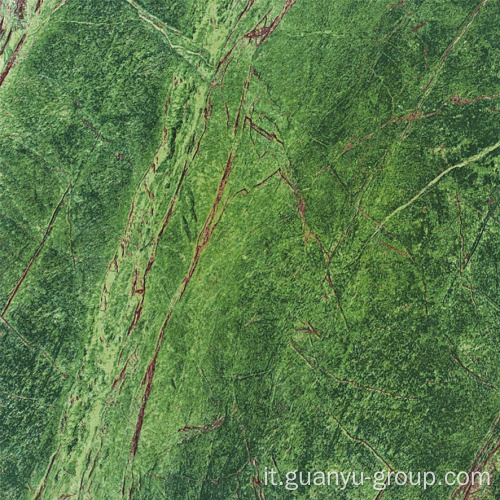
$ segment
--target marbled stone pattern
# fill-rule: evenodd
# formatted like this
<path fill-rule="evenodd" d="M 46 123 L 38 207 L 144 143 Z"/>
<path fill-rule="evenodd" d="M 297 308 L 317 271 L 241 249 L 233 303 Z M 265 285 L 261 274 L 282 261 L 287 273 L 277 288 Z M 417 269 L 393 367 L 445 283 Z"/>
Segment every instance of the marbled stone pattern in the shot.
<path fill-rule="evenodd" d="M 0 499 L 68 499 L 389 499 L 500 498 L 499 459 L 499 224 L 500 2 L 494 0 L 2 0 L 0 12 Z M 265 469 L 274 468 L 282 481 L 287 471 L 381 471 L 488 472 L 494 477 L 491 486 L 390 487 L 378 493 L 371 484 L 344 489 L 301 485 L 295 492 L 265 484 Z"/>

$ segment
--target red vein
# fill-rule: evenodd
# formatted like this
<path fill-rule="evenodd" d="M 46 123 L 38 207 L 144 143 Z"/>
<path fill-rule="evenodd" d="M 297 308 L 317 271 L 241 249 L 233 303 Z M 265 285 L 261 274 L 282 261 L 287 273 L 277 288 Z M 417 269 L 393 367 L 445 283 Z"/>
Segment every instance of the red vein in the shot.
<path fill-rule="evenodd" d="M 469 20 L 444 52 L 434 72 L 430 77 L 422 90 L 422 97 L 415 111 L 417 113 L 423 106 L 427 98 L 436 84 L 437 79 L 443 68 L 449 55 L 467 31 L 472 24 L 476 17 L 489 0 L 481 0 L 478 6 L 474 11 Z M 401 139 L 404 139 L 410 130 L 412 125 L 413 120 L 410 120 L 402 135 Z"/>
<path fill-rule="evenodd" d="M 343 427 L 339 420 L 335 417 L 331 415 L 331 419 L 334 420 L 342 431 L 348 438 L 361 444 L 367 448 L 393 473 L 394 469 L 389 462 L 384 459 L 366 440 L 357 437 L 353 435 Z"/>
<path fill-rule="evenodd" d="M 256 27 L 250 32 L 243 36 L 250 40 L 255 40 L 257 46 L 258 45 L 262 44 L 276 29 L 290 9 L 293 7 L 297 0 L 287 0 L 280 14 L 273 20 L 269 26 Z"/>
<path fill-rule="evenodd" d="M 6 47 L 10 39 L 12 33 L 12 29 L 10 29 L 8 33 L 5 41 L 0 50 L 0 55 L 2 55 L 3 54 Z"/>
<path fill-rule="evenodd" d="M 42 494 L 46 486 L 48 477 L 54 465 L 56 459 L 58 455 L 61 448 L 61 444 L 59 444 L 59 446 L 56 451 L 53 455 L 51 460 L 47 471 L 39 488 L 37 495 L 36 495 L 34 500 L 39 500 L 42 498 Z"/>
<path fill-rule="evenodd" d="M 397 399 L 416 400 L 416 398 L 403 396 L 392 392 L 360 384 L 358 382 L 348 379 L 341 378 L 336 375 L 328 370 L 324 368 L 319 364 L 313 365 L 306 355 L 302 353 L 293 340 L 289 341 L 291 346 L 307 364 L 311 368 L 314 370 L 318 369 L 324 373 L 335 379 L 338 383 L 347 384 L 351 385 L 357 389 L 368 390 L 366 391 L 375 392 L 393 397 Z"/>
<path fill-rule="evenodd" d="M 456 362 L 466 373 L 482 383 L 492 390 L 496 390 L 496 388 L 486 380 L 480 376 L 475 373 L 464 365 L 462 361 L 453 353 L 451 353 L 451 356 Z"/>
<path fill-rule="evenodd" d="M 15 296 L 19 290 L 26 277 L 29 272 L 32 265 L 37 258 L 41 252 L 51 232 L 54 223 L 58 213 L 64 202 L 67 195 L 70 191 L 72 187 L 70 184 L 64 193 L 54 211 L 50 219 L 47 227 L 41 242 L 39 246 L 30 260 L 24 271 L 16 284 L 14 288 L 11 292 L 9 298 L 6 303 L 1 313 L 2 316 L 5 315 L 11 304 Z"/>
<path fill-rule="evenodd" d="M 68 378 L 68 374 L 62 371 L 47 352 L 41 347 L 37 345 L 31 343 L 12 326 L 3 315 L 0 314 L 0 319 L 5 325 L 8 329 L 17 335 L 17 336 L 22 342 L 25 346 L 31 349 L 36 350 L 41 352 L 42 354 L 50 363 L 64 378 Z"/>
<path fill-rule="evenodd" d="M 131 458 L 135 457 L 143 425 L 145 411 L 150 394 L 154 377 L 158 356 L 161 349 L 164 336 L 175 306 L 180 302 L 198 266 L 200 257 L 208 244 L 219 221 L 220 217 L 216 219 L 220 203 L 224 194 L 227 183 L 233 167 L 233 154 L 231 150 L 211 210 L 198 237 L 195 252 L 186 276 L 182 279 L 177 292 L 169 308 L 157 339 L 155 351 L 153 357 L 148 366 L 142 381 L 142 385 L 146 385 L 143 395 L 133 437 L 130 453 Z"/>
<path fill-rule="evenodd" d="M 7 63 L 4 70 L 0 76 L 0 84 L 1 86 L 3 82 L 7 76 L 14 65 L 15 62 L 18 54 L 21 48 L 24 43 L 26 36 L 26 34 L 24 34 L 18 43 L 11 57 Z M 9 38 L 10 36 L 10 32 L 8 36 Z M 2 51 L 3 53 L 3 49 L 2 47 Z"/>
<path fill-rule="evenodd" d="M 487 100 L 491 100 L 500 97 L 500 94 L 490 95 L 481 95 L 471 100 L 462 98 L 461 96 L 457 94 L 451 97 L 453 101 L 453 103 L 460 106 L 469 105 L 485 99 Z"/>

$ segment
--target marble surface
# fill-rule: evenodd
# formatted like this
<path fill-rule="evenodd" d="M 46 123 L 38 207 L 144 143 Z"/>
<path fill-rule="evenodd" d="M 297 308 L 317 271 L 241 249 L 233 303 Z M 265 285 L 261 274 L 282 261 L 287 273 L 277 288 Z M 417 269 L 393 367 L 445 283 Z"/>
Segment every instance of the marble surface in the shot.
<path fill-rule="evenodd" d="M 498 1 L 282 0 L 3 0 L 0 5 L 0 496 L 6 499 L 258 499 L 289 498 L 342 499 L 498 498 L 499 436 L 499 162 L 500 62 Z M 491 486 L 390 487 L 377 492 L 371 484 L 348 488 L 301 486 L 295 491 L 264 483 L 270 467 L 283 482 L 287 471 L 380 471 L 489 472 L 494 480 Z"/>

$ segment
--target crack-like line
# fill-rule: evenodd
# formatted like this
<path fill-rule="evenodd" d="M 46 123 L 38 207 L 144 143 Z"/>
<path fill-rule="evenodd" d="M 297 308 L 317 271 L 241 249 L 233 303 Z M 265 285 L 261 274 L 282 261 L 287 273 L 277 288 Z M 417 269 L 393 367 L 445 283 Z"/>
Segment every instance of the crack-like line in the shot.
<path fill-rule="evenodd" d="M 0 394 L 4 394 L 3 395 L 12 399 L 20 400 L 30 402 L 32 402 L 40 406 L 50 408 L 55 408 L 55 406 L 54 405 L 50 405 L 43 403 L 41 403 L 35 399 L 8 393 L 0 390 Z"/>
<path fill-rule="evenodd" d="M 17 58 L 18 54 L 22 47 L 24 43 L 26 38 L 26 34 L 24 34 L 18 43 L 10 59 L 7 63 L 4 70 L 0 75 L 0 84 L 1 86 L 5 79 L 6 78 L 13 67 Z"/>
<path fill-rule="evenodd" d="M 49 354 L 41 347 L 37 345 L 30 343 L 23 335 L 19 333 L 17 329 L 14 328 L 2 314 L 0 314 L 0 319 L 10 331 L 12 331 L 21 341 L 25 346 L 31 349 L 36 350 L 42 353 L 42 354 L 50 363 L 64 378 L 68 378 L 68 374 L 61 370 Z"/>
<path fill-rule="evenodd" d="M 46 486 L 49 475 L 52 470 L 55 463 L 55 461 L 60 451 L 62 445 L 60 443 L 56 451 L 53 455 L 51 459 L 50 463 L 45 475 L 38 491 L 36 495 L 34 500 L 41 500 L 43 492 Z"/>
<path fill-rule="evenodd" d="M 145 270 L 142 277 L 142 290 L 141 297 L 134 310 L 134 315 L 131 323 L 128 328 L 125 340 L 129 338 L 132 332 L 137 325 L 141 317 L 145 300 L 146 292 L 146 284 L 147 278 L 155 262 L 157 249 L 161 240 L 165 230 L 169 223 L 175 210 L 181 189 L 188 170 L 188 163 L 186 162 L 183 168 L 173 196 L 168 209 L 162 221 L 160 230 L 154 240 L 153 247 Z M 123 346 L 119 356 L 118 360 L 120 363 L 125 346 Z"/>
<path fill-rule="evenodd" d="M 72 225 L 70 217 L 70 208 L 69 203 L 67 207 L 66 220 L 69 227 L 68 229 L 69 243 L 69 248 L 73 266 L 73 268 L 76 268 L 76 263 L 73 245 L 72 230 Z"/>
<path fill-rule="evenodd" d="M 444 66 L 449 55 L 468 30 L 474 21 L 476 17 L 489 0 L 481 0 L 478 6 L 473 12 L 470 18 L 459 33 L 454 39 L 444 52 L 434 72 L 429 78 L 422 91 L 422 96 L 420 101 L 417 106 L 416 111 L 417 113 L 421 109 L 437 82 L 439 74 L 440 74 Z M 413 122 L 414 121 L 410 120 L 400 139 L 404 139 L 410 130 Z"/>
<path fill-rule="evenodd" d="M 30 268 L 41 252 L 51 232 L 58 213 L 65 201 L 66 197 L 73 187 L 70 183 L 53 212 L 41 242 L 34 254 L 28 263 L 24 271 L 10 294 L 9 298 L 3 308 L 1 315 L 4 316 L 9 308 L 13 300 L 16 295 L 30 270 Z"/>
<path fill-rule="evenodd" d="M 496 391 L 497 389 L 495 386 L 482 377 L 478 375 L 474 372 L 465 366 L 456 353 L 457 349 L 455 345 L 449 335 L 445 333 L 444 336 L 451 345 L 450 353 L 452 358 L 460 367 L 462 369 L 469 375 L 473 377 L 480 382 L 490 389 Z"/>
<path fill-rule="evenodd" d="M 419 108 L 421 107 L 432 90 L 432 89 L 436 83 L 438 75 L 442 70 L 449 55 L 456 45 L 461 39 L 465 34 L 479 13 L 489 0 L 481 0 L 477 8 L 473 12 L 471 17 L 459 33 L 448 47 L 443 54 L 434 74 L 430 77 L 423 90 L 424 94 L 420 103 Z"/>
<path fill-rule="evenodd" d="M 267 26 L 267 17 L 270 11 L 265 16 L 252 31 L 244 35 L 244 38 L 248 38 L 250 41 L 255 39 L 256 45 L 262 44 L 277 28 L 283 19 L 289 11 L 295 4 L 297 0 L 286 0 L 283 6 L 280 14 L 273 20 L 269 26 Z"/>
<path fill-rule="evenodd" d="M 393 397 L 397 399 L 410 400 L 417 400 L 417 398 L 413 397 L 404 396 L 388 391 L 381 389 L 363 385 L 355 381 L 347 379 L 341 378 L 331 372 L 318 364 L 313 364 L 303 352 L 298 348 L 293 340 L 289 342 L 293 349 L 306 363 L 314 372 L 318 369 L 322 372 L 331 377 L 339 383 L 346 384 L 353 386 L 354 388 L 382 394 Z M 309 358 L 313 358 L 310 354 Z"/>
<path fill-rule="evenodd" d="M 229 34 L 224 44 L 224 47 L 226 47 L 229 41 L 233 35 L 236 30 L 242 19 L 249 11 L 252 7 L 255 2 L 255 0 L 247 0 L 247 3 L 243 10 L 241 11 L 235 24 L 235 25 L 232 30 Z"/>
<path fill-rule="evenodd" d="M 388 126 L 394 123 L 399 123 L 406 122 L 410 123 L 416 120 L 428 118 L 437 115 L 439 111 L 423 114 L 418 110 L 401 117 L 394 116 L 386 122 L 378 127 L 375 131 L 368 134 L 362 137 L 355 142 L 352 142 L 354 138 L 353 137 L 345 147 L 340 155 L 342 156 L 355 147 L 363 142 L 372 138 L 375 134 L 384 129 Z"/>
<path fill-rule="evenodd" d="M 446 169 L 442 172 L 425 186 L 414 196 L 407 202 L 398 207 L 389 214 L 385 218 L 377 228 L 372 236 L 374 236 L 379 232 L 381 227 L 385 226 L 387 222 L 400 212 L 410 206 L 431 188 L 435 185 L 446 175 L 454 169 L 461 168 L 482 158 L 491 152 L 499 148 L 500 146 L 500 141 L 495 144 L 484 149 L 475 155 L 465 160 Z"/>
<path fill-rule="evenodd" d="M 163 35 L 167 41 L 168 44 L 171 49 L 185 60 L 192 66 L 192 62 L 187 55 L 195 56 L 202 60 L 205 64 L 209 65 L 207 61 L 200 51 L 191 50 L 185 46 L 173 43 L 171 36 L 176 36 L 188 43 L 194 43 L 179 32 L 179 31 L 160 20 L 148 12 L 132 0 L 126 0 L 131 6 L 135 8 L 138 14 L 139 18 L 148 23 Z"/>
<path fill-rule="evenodd" d="M 199 151 L 200 146 L 208 127 L 207 121 L 210 98 L 208 95 L 204 112 L 204 128 L 197 141 L 195 150 L 190 162 L 186 161 L 183 167 L 177 184 L 176 189 L 170 202 L 169 207 L 162 220 L 160 229 L 153 242 L 153 247 L 150 254 L 146 268 L 142 276 L 142 290 L 141 297 L 136 306 L 134 311 L 134 315 L 131 323 L 128 328 L 125 340 L 127 340 L 134 329 L 137 325 L 142 315 L 146 292 L 146 286 L 147 278 L 155 262 L 157 249 L 164 233 L 172 217 L 178 201 L 183 184 L 187 174 L 188 170 L 193 163 Z M 130 223 L 134 209 L 135 198 L 134 196 L 128 224 Z M 118 362 L 120 362 L 126 345 L 123 345 L 118 358 Z M 162 142 L 153 161 L 152 165 L 154 167 L 157 155 L 163 144 Z"/>
<path fill-rule="evenodd" d="M 186 275 L 181 282 L 167 312 L 158 337 L 154 354 L 147 368 L 141 384 L 146 385 L 138 415 L 130 452 L 130 461 L 134 458 L 137 451 L 139 440 L 143 425 L 145 411 L 152 387 L 158 356 L 162 346 L 167 326 L 173 313 L 175 307 L 181 300 L 186 290 L 188 285 L 198 266 L 200 257 L 208 244 L 223 212 L 216 217 L 219 210 L 219 206 L 223 196 L 233 165 L 233 151 L 231 151 L 228 158 L 216 195 L 213 205 L 202 229 L 199 234 L 195 251 L 190 266 Z"/>
<path fill-rule="evenodd" d="M 469 469 L 468 476 L 470 479 L 474 473 L 478 473 L 499 450 L 500 448 L 500 443 L 495 435 L 495 428 L 500 422 L 500 412 L 494 420 L 488 432 L 485 437 L 486 441 L 479 451 L 477 452 Z M 473 484 L 470 480 L 464 485 L 460 486 L 453 491 L 450 496 L 450 500 L 454 498 L 462 492 L 464 492 L 464 500 L 468 499 L 473 492 L 472 488 Z M 479 461 L 485 452 L 487 453 L 486 457 L 480 463 Z"/>
<path fill-rule="evenodd" d="M 470 262 L 472 256 L 477 249 L 483 235 L 488 222 L 490 219 L 495 220 L 491 215 L 489 208 L 482 222 L 477 236 L 469 252 L 463 254 L 463 258 L 462 275 Z M 475 288 L 469 287 L 461 283 L 462 286 L 470 290 L 472 296 L 472 292 L 475 291 L 481 295 L 493 305 L 498 308 L 500 307 L 489 297 L 483 292 Z M 443 297 L 442 302 L 444 303 L 450 296 L 458 276 L 455 276 L 452 280 L 446 292 Z"/>
<path fill-rule="evenodd" d="M 471 99 L 466 99 L 457 94 L 449 98 L 454 102 L 452 103 L 461 106 L 470 105 L 482 100 L 486 99 L 487 100 L 492 100 L 496 98 L 500 97 L 500 94 L 488 95 L 481 95 L 475 98 Z"/>
<path fill-rule="evenodd" d="M 452 351 L 451 356 L 455 361 L 466 373 L 482 383 L 490 389 L 492 390 L 496 390 L 496 388 L 486 380 L 465 366 L 461 360 L 460 360 Z"/>
<path fill-rule="evenodd" d="M 25 227 L 20 223 L 10 216 L 2 212 L 0 212 L 0 216 L 10 221 L 26 234 L 28 235 L 30 239 L 39 244 L 40 244 L 41 240 L 31 233 L 30 230 Z"/>
<path fill-rule="evenodd" d="M 146 408 L 152 387 L 157 361 L 163 342 L 164 336 L 171 317 L 176 306 L 181 300 L 198 266 L 200 258 L 208 244 L 217 226 L 223 215 L 231 197 L 225 203 L 221 203 L 226 189 L 227 184 L 233 168 L 234 154 L 235 147 L 233 146 L 228 156 L 225 167 L 212 207 L 198 236 L 195 251 L 186 275 L 179 285 L 175 294 L 171 300 L 170 305 L 161 328 L 157 339 L 156 346 L 153 356 L 147 368 L 141 384 L 146 386 L 144 390 L 135 428 L 130 451 L 128 463 L 132 463 L 136 454 L 140 437 L 142 430 Z M 210 108 L 206 108 L 204 115 L 205 121 L 205 132 L 206 130 L 206 120 L 210 115 Z M 249 84 L 245 83 L 243 90 L 243 97 Z M 199 141 L 197 147 L 193 160 L 197 153 L 199 148 Z"/>
<path fill-rule="evenodd" d="M 325 279 L 328 284 L 332 290 L 337 303 L 337 307 L 342 316 L 347 332 L 349 332 L 350 328 L 345 314 L 340 301 L 340 298 L 334 287 L 333 281 L 329 270 L 327 270 L 325 277 Z"/>
<path fill-rule="evenodd" d="M 375 457 L 380 461 L 388 468 L 390 472 L 394 472 L 394 469 L 390 463 L 382 457 L 382 455 L 375 450 L 372 445 L 370 445 L 367 441 L 352 434 L 340 423 L 339 419 L 334 416 L 329 416 L 339 427 L 346 436 L 351 440 L 357 442 L 361 444 L 372 452 Z"/>
<path fill-rule="evenodd" d="M 459 198 L 458 193 L 456 193 L 455 200 L 457 204 L 458 211 L 459 229 L 459 233 L 461 245 L 459 259 L 459 274 L 462 275 L 463 269 L 463 261 L 465 257 L 464 253 L 465 253 L 464 246 L 465 248 L 465 242 L 463 232 L 463 225 L 461 205 Z"/>
<path fill-rule="evenodd" d="M 12 34 L 12 29 L 10 29 L 8 33 L 4 43 L 0 49 L 0 55 L 3 55 L 5 49 L 10 40 L 10 38 Z"/>
<path fill-rule="evenodd" d="M 481 226 L 481 228 L 472 246 L 470 251 L 464 256 L 465 263 L 463 266 L 463 271 L 467 267 L 470 261 L 472 256 L 475 252 L 484 233 L 485 229 L 490 217 L 490 212 L 489 209 L 485 217 Z"/>
<path fill-rule="evenodd" d="M 142 282 L 137 290 L 133 287 L 133 294 L 140 294 L 140 299 L 135 308 L 133 320 L 128 329 L 127 336 L 128 337 L 138 322 L 142 313 L 142 308 L 146 291 L 146 278 L 154 263 L 156 249 L 163 234 L 172 216 L 185 178 L 189 167 L 193 162 L 199 151 L 200 144 L 206 132 L 207 126 L 208 111 L 205 109 L 203 115 L 205 125 L 203 130 L 196 143 L 194 136 L 192 142 L 196 147 L 192 157 L 184 162 L 173 198 L 171 199 L 166 213 L 161 221 L 159 231 L 151 241 L 153 245 L 153 250 L 150 254 L 146 265 L 146 269 L 142 277 Z M 108 271 L 112 273 L 118 273 L 118 267 L 122 257 L 126 257 L 126 249 L 130 232 L 134 226 L 133 219 L 136 213 L 137 199 L 140 189 L 144 188 L 144 192 L 147 193 L 149 200 L 154 202 L 155 197 L 151 191 L 147 188 L 147 178 L 151 171 L 154 175 L 158 167 L 159 156 L 166 143 L 167 131 L 164 126 L 164 136 L 154 156 L 151 164 L 143 175 L 135 192 L 127 221 L 125 232 L 121 240 L 120 247 L 116 252 L 108 267 Z M 121 393 L 126 377 L 126 371 L 131 364 L 130 355 L 128 360 L 120 373 L 116 378 L 110 390 L 117 388 Z M 103 289 L 104 294 L 108 293 L 107 283 L 105 283 Z M 119 356 L 119 362 L 124 351 L 124 346 L 122 346 Z M 136 271 L 136 280 L 139 279 L 138 269 Z M 107 299 L 104 296 L 104 305 Z M 187 156 L 191 155 L 191 151 L 189 151 Z M 101 305 L 103 300 L 103 295 L 101 297 Z M 167 104 L 171 101 L 169 97 Z M 117 385 L 121 380 L 121 385 Z"/>

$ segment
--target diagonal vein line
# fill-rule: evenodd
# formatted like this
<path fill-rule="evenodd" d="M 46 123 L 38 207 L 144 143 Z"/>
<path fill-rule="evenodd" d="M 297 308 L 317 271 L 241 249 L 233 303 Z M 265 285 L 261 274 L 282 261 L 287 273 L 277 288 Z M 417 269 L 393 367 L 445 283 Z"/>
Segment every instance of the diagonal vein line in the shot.
<path fill-rule="evenodd" d="M 1 313 L 3 317 L 9 308 L 14 298 L 30 270 L 33 263 L 37 258 L 41 252 L 51 232 L 58 213 L 64 203 L 66 197 L 71 190 L 72 185 L 70 184 L 62 196 L 59 202 L 53 212 L 40 244 L 28 263 L 24 271 L 11 292 L 9 297 Z"/>
<path fill-rule="evenodd" d="M 407 202 L 397 208 L 387 216 L 377 228 L 373 235 L 377 234 L 381 227 L 383 226 L 391 219 L 400 212 L 405 209 L 413 203 L 429 190 L 429 189 L 435 185 L 446 175 L 451 171 L 458 168 L 461 168 L 480 159 L 500 147 L 500 141 L 495 144 L 484 149 L 475 155 L 463 161 L 448 168 L 442 172 L 425 186 L 414 196 Z"/>

